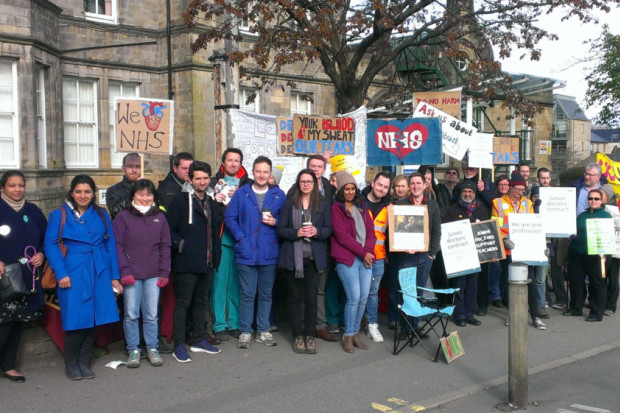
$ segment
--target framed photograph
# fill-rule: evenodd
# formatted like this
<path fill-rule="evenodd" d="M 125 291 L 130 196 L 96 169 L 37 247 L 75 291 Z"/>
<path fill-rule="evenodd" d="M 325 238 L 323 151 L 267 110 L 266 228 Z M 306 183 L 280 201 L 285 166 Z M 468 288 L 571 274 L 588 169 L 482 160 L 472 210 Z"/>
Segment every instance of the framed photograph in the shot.
<path fill-rule="evenodd" d="M 388 205 L 389 238 L 390 244 L 388 249 L 392 252 L 403 252 L 408 251 L 423 252 L 428 251 L 429 245 L 429 222 L 427 206 L 425 205 L 418 206 L 412 205 Z"/>

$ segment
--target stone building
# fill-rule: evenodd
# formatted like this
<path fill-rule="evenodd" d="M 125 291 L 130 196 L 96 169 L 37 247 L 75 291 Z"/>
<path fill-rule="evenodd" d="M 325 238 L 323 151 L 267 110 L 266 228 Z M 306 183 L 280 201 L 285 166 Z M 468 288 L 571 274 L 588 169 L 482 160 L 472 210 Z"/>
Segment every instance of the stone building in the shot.
<path fill-rule="evenodd" d="M 596 153 L 611 154 L 615 149 L 620 147 L 620 129 L 594 129 L 594 127 L 591 131 L 590 145 L 591 147 L 591 153 Z"/>
<path fill-rule="evenodd" d="M 552 141 L 552 165 L 554 170 L 562 170 L 576 165 L 591 154 L 590 147 L 591 123 L 576 101 L 574 97 L 557 94 L 554 96 L 553 117 L 553 128 L 551 137 Z"/>

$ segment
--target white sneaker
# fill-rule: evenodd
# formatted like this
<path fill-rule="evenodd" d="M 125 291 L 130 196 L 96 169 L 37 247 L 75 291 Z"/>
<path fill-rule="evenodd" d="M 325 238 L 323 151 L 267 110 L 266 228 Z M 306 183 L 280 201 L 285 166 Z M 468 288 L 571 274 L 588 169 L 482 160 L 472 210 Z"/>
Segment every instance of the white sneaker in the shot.
<path fill-rule="evenodd" d="M 247 333 L 241 333 L 238 339 L 237 347 L 241 349 L 249 349 L 250 346 L 251 334 Z"/>
<path fill-rule="evenodd" d="M 540 318 L 536 318 L 533 320 L 533 324 L 536 329 L 541 330 L 545 330 L 547 329 L 545 324 L 544 324 Z"/>
<path fill-rule="evenodd" d="M 255 340 L 256 342 L 261 343 L 269 347 L 278 345 L 277 344 L 277 343 L 273 338 L 272 334 L 268 332 L 258 332 L 256 335 Z"/>
<path fill-rule="evenodd" d="M 378 324 L 376 323 L 370 323 L 372 324 L 368 324 L 368 337 L 377 343 L 382 342 L 384 341 L 383 337 L 380 332 L 378 328 Z"/>

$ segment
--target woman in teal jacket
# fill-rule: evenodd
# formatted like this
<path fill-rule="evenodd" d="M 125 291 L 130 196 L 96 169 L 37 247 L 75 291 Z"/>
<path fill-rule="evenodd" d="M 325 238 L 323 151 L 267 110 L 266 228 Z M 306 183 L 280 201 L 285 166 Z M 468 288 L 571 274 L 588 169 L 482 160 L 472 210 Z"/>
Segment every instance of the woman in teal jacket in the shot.
<path fill-rule="evenodd" d="M 44 243 L 46 254 L 58 282 L 57 289 L 63 330 L 66 332 L 64 354 L 66 376 L 74 381 L 83 378 L 94 378 L 94 374 L 90 368 L 90 357 L 95 338 L 95 326 L 115 322 L 119 319 L 113 288 L 122 293 L 113 228 L 108 213 L 99 207 L 95 201 L 96 186 L 92 178 L 86 175 L 78 175 L 73 178 L 65 203 L 61 207 L 67 216 L 62 231 L 62 243 L 68 248 L 64 260 L 58 242 L 62 218 L 61 208 L 53 211 L 50 215 Z"/>

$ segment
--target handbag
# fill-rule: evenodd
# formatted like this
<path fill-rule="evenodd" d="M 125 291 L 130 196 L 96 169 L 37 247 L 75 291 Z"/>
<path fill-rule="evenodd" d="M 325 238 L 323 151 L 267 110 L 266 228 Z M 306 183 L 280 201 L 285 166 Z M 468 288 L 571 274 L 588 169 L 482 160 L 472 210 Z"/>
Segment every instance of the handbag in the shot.
<path fill-rule="evenodd" d="M 57 282 L 54 272 L 50 265 L 48 260 L 47 260 L 44 267 L 42 279 L 41 284 L 44 289 L 51 289 L 56 288 Z M 58 245 L 60 249 L 63 258 L 66 256 L 67 248 L 62 242 L 62 234 L 64 226 L 66 219 L 66 214 L 65 209 L 61 207 L 62 216 L 60 229 L 58 237 Z"/>
<path fill-rule="evenodd" d="M 4 302 L 11 301 L 31 294 L 30 290 L 25 285 L 22 274 L 21 264 L 19 262 L 5 266 L 5 271 L 0 280 L 0 299 Z"/>

